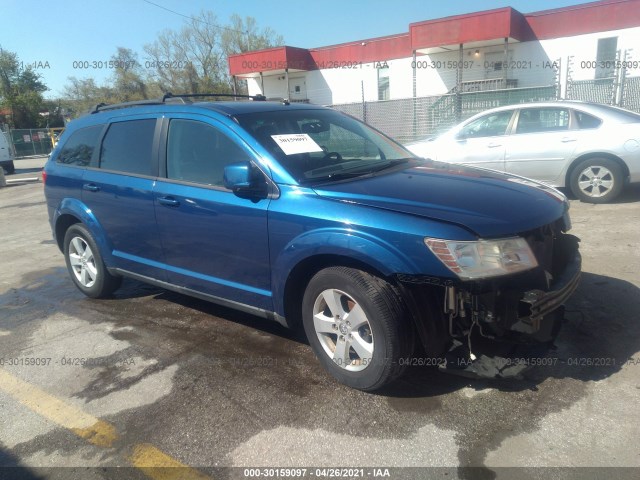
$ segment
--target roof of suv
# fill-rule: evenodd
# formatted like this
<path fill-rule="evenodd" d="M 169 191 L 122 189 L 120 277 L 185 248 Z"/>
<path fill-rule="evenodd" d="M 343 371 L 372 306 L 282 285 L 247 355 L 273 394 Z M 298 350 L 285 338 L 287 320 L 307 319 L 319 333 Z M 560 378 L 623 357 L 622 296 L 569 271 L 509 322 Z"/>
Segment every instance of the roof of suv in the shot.
<path fill-rule="evenodd" d="M 247 113 L 284 110 L 298 110 L 321 109 L 326 107 L 304 103 L 289 103 L 270 101 L 232 101 L 228 102 L 198 102 L 191 105 L 210 109 L 224 114 L 233 115 Z"/>
<path fill-rule="evenodd" d="M 122 104 L 106 105 L 87 114 L 89 116 L 104 114 L 139 113 L 148 113 L 160 111 L 181 111 L 204 108 L 225 115 L 235 115 L 239 114 L 261 112 L 285 110 L 298 110 L 321 109 L 326 107 L 304 103 L 291 103 L 280 101 L 213 101 L 181 103 L 147 100 L 138 103 L 134 102 Z"/>

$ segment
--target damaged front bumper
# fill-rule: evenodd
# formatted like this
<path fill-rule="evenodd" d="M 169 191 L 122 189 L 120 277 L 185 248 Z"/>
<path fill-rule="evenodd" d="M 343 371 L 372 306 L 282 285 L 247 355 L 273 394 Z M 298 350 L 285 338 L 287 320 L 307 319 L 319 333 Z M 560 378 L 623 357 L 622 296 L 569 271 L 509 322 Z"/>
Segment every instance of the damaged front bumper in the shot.
<path fill-rule="evenodd" d="M 547 354 L 560 329 L 564 314 L 564 304 L 579 286 L 581 271 L 581 258 L 578 248 L 578 239 L 572 235 L 558 234 L 547 248 L 553 247 L 553 253 L 540 251 L 537 258 L 548 257 L 540 262 L 540 267 L 525 274 L 489 282 L 477 282 L 445 287 L 444 309 L 449 322 L 449 334 L 453 344 L 445 356 L 446 361 L 440 364 L 440 369 L 461 375 L 480 377 L 503 377 L 518 376 L 531 365 L 540 364 L 539 360 Z M 545 248 L 543 242 L 537 249 Z"/>
<path fill-rule="evenodd" d="M 523 297 L 520 301 L 529 305 L 529 314 L 523 318 L 519 318 L 517 322 L 511 326 L 512 330 L 532 335 L 535 335 L 543 329 L 543 324 L 547 318 L 563 305 L 568 298 L 572 295 L 579 285 L 581 272 L 581 255 L 577 250 L 568 264 L 566 269 L 562 274 L 550 287 L 550 291 L 544 291 L 536 289 L 530 290 L 524 293 Z"/>

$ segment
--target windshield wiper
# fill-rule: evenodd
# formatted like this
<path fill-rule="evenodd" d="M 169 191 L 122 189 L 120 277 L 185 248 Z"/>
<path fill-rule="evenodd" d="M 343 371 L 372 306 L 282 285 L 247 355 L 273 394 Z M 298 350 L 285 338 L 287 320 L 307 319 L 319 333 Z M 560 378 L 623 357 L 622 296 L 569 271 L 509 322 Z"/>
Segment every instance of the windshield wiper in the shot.
<path fill-rule="evenodd" d="M 410 162 L 414 158 L 399 158 L 401 159 L 397 159 L 387 160 L 384 165 L 382 165 L 377 168 L 370 170 L 370 173 L 378 172 L 391 168 L 396 167 L 396 166 Z"/>
<path fill-rule="evenodd" d="M 321 183 L 330 182 L 359 177 L 369 175 L 380 172 L 399 165 L 407 163 L 414 158 L 403 158 L 401 159 L 396 159 L 384 161 L 383 164 L 376 167 L 358 171 L 338 171 L 327 175 L 302 179 L 300 183 L 306 184 L 313 183 Z"/>
<path fill-rule="evenodd" d="M 344 179 L 353 178 L 369 174 L 372 173 L 368 170 L 364 171 L 356 172 L 337 172 L 322 176 L 301 179 L 299 183 L 306 184 L 317 183 L 321 183 L 342 180 Z"/>

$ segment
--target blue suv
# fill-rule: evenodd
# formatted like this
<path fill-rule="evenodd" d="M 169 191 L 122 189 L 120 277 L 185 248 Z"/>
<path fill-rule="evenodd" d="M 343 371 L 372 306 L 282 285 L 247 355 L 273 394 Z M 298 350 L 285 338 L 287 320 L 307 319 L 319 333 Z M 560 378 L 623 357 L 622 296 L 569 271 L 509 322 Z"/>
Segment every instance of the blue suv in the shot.
<path fill-rule="evenodd" d="M 580 268 L 577 238 L 569 234 L 568 202 L 557 190 L 521 177 L 418 158 L 390 138 L 350 116 L 319 106 L 264 101 L 260 96 L 246 101 L 191 101 L 198 95 L 166 96 L 158 100 L 99 106 L 69 125 L 44 168 L 45 192 L 52 231 L 76 286 L 89 297 L 98 298 L 112 295 L 125 276 L 258 315 L 290 327 L 302 326 L 319 361 L 339 381 L 356 389 L 376 390 L 395 378 L 420 355 L 445 368 L 462 368 L 478 358 L 475 340 L 486 338 L 521 345 L 548 345 L 553 341 L 562 319 L 562 305 L 578 285 Z"/>

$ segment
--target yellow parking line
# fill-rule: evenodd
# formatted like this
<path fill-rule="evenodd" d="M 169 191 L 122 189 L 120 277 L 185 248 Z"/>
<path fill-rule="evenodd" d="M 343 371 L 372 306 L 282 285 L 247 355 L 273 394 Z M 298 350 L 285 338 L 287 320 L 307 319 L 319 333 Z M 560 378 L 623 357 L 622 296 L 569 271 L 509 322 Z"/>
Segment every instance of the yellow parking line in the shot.
<path fill-rule="evenodd" d="M 35 386 L 16 377 L 0 367 L 0 389 L 13 397 L 19 402 L 36 413 L 67 429 L 96 446 L 107 448 L 111 447 L 118 438 L 118 434 L 114 426 L 89 414 L 74 406 L 68 404 Z M 130 458 L 133 466 L 139 469 L 146 475 L 154 480 L 211 480 L 211 478 L 194 469 L 183 464 L 150 444 L 145 443 L 133 445 L 133 453 Z"/>
<path fill-rule="evenodd" d="M 133 465 L 139 469 L 149 477 L 155 480 L 207 480 L 211 478 L 181 463 L 169 456 L 150 444 L 139 444 L 134 446 L 133 454 L 130 458 Z"/>
<path fill-rule="evenodd" d="M 0 368 L 0 388 L 33 411 L 59 425 L 70 430 L 82 438 L 95 445 L 102 447 L 110 447 L 118 437 L 117 433 L 113 425 L 96 418 L 73 406 L 67 404 L 37 387 L 21 380 Z"/>

